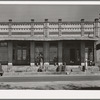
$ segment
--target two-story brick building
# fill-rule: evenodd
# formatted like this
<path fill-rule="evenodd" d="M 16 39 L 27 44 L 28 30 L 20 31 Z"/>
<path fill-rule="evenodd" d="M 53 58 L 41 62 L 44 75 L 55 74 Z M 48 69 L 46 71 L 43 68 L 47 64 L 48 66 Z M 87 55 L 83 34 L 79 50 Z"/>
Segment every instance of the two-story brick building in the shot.
<path fill-rule="evenodd" d="M 44 63 L 45 64 L 53 64 L 55 57 L 57 60 L 58 64 L 65 63 L 67 64 L 65 65 L 80 65 L 85 62 L 85 59 L 91 60 L 95 62 L 96 62 L 96 42 L 99 38 L 100 35 L 99 34 L 100 31 L 98 27 L 99 27 L 99 24 L 98 19 L 96 19 L 92 22 L 84 21 L 84 19 L 78 22 L 64 22 L 60 19 L 56 22 L 49 22 L 46 18 L 44 22 L 35 22 L 33 18 L 30 22 L 13 22 L 10 18 L 9 22 L 0 22 L 0 61 L 2 64 L 13 65 L 29 65 L 31 66 L 35 64 L 35 61 L 39 54 L 41 53 L 43 57 Z"/>

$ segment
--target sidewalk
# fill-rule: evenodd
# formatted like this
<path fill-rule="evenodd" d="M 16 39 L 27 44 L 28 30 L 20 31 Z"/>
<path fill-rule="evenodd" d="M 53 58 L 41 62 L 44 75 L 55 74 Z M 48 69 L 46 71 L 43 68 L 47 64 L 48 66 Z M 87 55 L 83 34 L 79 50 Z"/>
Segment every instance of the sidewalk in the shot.
<path fill-rule="evenodd" d="M 66 72 L 62 72 L 50 71 L 39 72 L 35 71 L 11 71 L 9 72 L 5 71 L 3 75 L 3 77 L 25 77 L 23 76 L 27 77 L 31 77 L 35 76 L 33 77 L 37 76 L 41 77 L 39 76 L 49 76 L 47 75 L 51 76 L 58 75 L 56 76 L 60 75 L 61 77 L 61 75 L 66 76 L 75 76 L 76 75 L 81 76 L 79 75 L 84 76 L 96 75 L 100 75 L 100 71 L 99 71 L 98 67 L 94 67 L 92 71 L 91 68 L 87 68 L 89 69 L 85 72 L 82 71 L 78 68 L 73 68 L 72 71 L 73 72 L 67 71 L 68 72 L 66 75 Z"/>
<path fill-rule="evenodd" d="M 16 89 L 18 90 L 23 89 L 44 90 L 82 90 L 80 89 L 86 90 L 84 89 L 89 90 L 90 88 L 90 90 L 94 89 L 92 90 L 100 90 L 100 80 L 96 80 L 90 81 L 92 80 L 83 81 L 85 80 L 81 81 L 72 81 L 67 79 L 67 82 L 64 78 L 64 81 L 39 81 L 33 82 L 34 81 L 15 82 L 15 81 L 13 82 L 9 81 L 11 82 L 6 81 L 8 82 L 0 82 L 0 89 L 14 89 L 12 90 Z M 20 80 L 18 79 L 23 79 L 23 78 L 27 80 L 29 78 L 34 79 L 32 78 L 36 79 L 37 78 L 41 80 L 41 78 L 44 79 L 48 79 L 50 75 L 51 79 L 55 76 L 57 76 L 62 79 L 62 78 L 64 75 L 66 79 L 68 75 L 69 76 L 72 76 L 68 78 L 74 78 L 73 79 L 76 77 L 73 77 L 74 76 L 84 76 L 82 77 L 86 76 L 86 77 L 90 76 L 92 79 L 92 76 L 96 77 L 94 79 L 98 76 L 99 77 L 98 75 L 100 75 L 100 71 L 99 71 L 98 67 L 94 67 L 93 70 L 93 72 L 90 71 L 92 71 L 91 68 L 87 68 L 89 69 L 85 72 L 82 71 L 78 68 L 73 68 L 71 73 L 70 74 L 62 73 L 58 73 L 54 70 L 50 70 L 45 72 L 39 72 L 30 70 L 30 71 L 14 71 L 13 70 L 9 72 L 5 71 L 3 76 L 1 78 L 0 76 L 1 80 L 4 79 L 8 80 L 11 79 Z M 55 80 L 55 78 L 53 79 Z M 59 77 L 60 76 L 62 77 Z"/>

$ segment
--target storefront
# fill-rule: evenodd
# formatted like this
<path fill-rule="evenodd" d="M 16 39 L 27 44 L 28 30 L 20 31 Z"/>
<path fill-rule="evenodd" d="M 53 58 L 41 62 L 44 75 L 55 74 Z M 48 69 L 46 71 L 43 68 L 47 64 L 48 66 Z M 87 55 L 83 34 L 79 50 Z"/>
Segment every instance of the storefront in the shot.
<path fill-rule="evenodd" d="M 57 64 L 65 64 L 66 62 L 66 65 L 80 65 L 85 62 L 85 59 L 88 59 L 88 63 L 89 65 L 89 61 L 94 61 L 94 42 L 92 41 L 46 41 L 48 42 L 43 41 L 39 42 L 41 41 L 3 41 L 5 42 L 0 42 L 0 61 L 2 64 L 6 64 L 11 63 L 11 65 L 31 65 L 32 62 L 35 66 L 38 60 L 39 62 L 39 57 L 40 53 L 43 59 L 43 63 L 46 64 L 52 65 L 56 63 Z M 31 45 L 32 42 L 35 45 Z"/>

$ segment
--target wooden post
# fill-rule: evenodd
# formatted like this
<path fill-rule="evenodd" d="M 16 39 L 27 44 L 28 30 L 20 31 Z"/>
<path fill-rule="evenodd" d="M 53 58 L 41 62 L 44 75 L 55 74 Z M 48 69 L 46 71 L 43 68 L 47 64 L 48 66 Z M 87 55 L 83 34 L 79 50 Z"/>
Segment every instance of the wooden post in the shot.
<path fill-rule="evenodd" d="M 61 65 L 62 63 L 62 41 L 59 41 L 58 44 L 58 64 Z"/>
<path fill-rule="evenodd" d="M 31 41 L 30 44 L 30 59 L 31 57 L 30 61 L 30 65 L 33 66 L 34 66 L 34 62 L 36 61 L 34 61 L 35 57 L 35 53 L 34 55 L 35 49 L 35 45 L 34 41 Z"/>
<path fill-rule="evenodd" d="M 49 65 L 49 42 L 44 42 L 44 63 L 45 65 Z"/>
<path fill-rule="evenodd" d="M 12 62 L 13 60 L 12 61 L 13 57 L 12 59 L 13 51 L 12 42 L 10 41 L 8 41 L 8 65 L 11 66 L 12 66 Z"/>
<path fill-rule="evenodd" d="M 85 41 L 81 41 L 81 65 L 83 65 L 85 61 Z"/>

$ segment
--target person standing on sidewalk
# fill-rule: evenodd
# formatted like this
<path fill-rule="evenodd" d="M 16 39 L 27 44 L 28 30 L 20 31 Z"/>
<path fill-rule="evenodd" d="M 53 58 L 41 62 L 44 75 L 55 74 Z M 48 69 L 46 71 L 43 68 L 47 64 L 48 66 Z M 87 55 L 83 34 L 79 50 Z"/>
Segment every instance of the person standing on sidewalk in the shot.
<path fill-rule="evenodd" d="M 43 70 L 44 68 L 43 63 L 44 65 L 43 56 L 41 52 L 39 55 L 40 66 Z"/>
<path fill-rule="evenodd" d="M 58 66 L 56 65 L 58 64 L 57 57 L 54 57 L 53 62 L 54 62 L 54 66 Z"/>
<path fill-rule="evenodd" d="M 92 61 L 90 61 L 91 71 L 92 74 L 93 72 L 93 66 L 96 64 Z"/>

